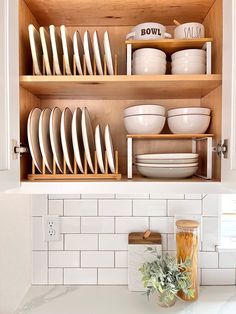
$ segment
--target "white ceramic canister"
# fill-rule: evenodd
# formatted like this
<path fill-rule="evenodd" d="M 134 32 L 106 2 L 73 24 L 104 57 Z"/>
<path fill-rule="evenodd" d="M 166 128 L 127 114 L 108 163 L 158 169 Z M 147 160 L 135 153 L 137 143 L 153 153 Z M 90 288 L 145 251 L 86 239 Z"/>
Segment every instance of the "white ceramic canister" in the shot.
<path fill-rule="evenodd" d="M 148 23 L 143 23 L 139 24 L 134 27 L 133 28 L 131 33 L 127 34 L 126 39 L 141 40 L 154 40 L 164 38 L 171 38 L 172 36 L 168 33 L 166 33 L 166 27 L 163 25 L 159 23 L 151 22 L 146 22 Z"/>

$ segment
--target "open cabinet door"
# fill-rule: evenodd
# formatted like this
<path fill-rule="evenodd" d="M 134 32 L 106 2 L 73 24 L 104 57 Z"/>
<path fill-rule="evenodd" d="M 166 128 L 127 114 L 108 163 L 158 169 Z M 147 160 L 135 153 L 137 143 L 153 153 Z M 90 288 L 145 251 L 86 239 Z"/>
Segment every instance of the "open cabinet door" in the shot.
<path fill-rule="evenodd" d="M 224 157 L 222 153 L 222 181 L 225 187 L 231 188 L 236 191 L 236 0 L 223 0 L 223 88 L 222 127 L 222 143 L 226 139 L 227 148 L 227 152 Z"/>
<path fill-rule="evenodd" d="M 19 68 L 18 27 L 18 0 L 0 0 L 0 27 L 1 31 L 0 40 L 0 103 L 1 101 L 0 110 L 0 191 L 4 191 L 9 189 L 18 187 L 20 183 L 20 170 L 19 157 L 13 154 L 15 145 L 19 145 Z"/>

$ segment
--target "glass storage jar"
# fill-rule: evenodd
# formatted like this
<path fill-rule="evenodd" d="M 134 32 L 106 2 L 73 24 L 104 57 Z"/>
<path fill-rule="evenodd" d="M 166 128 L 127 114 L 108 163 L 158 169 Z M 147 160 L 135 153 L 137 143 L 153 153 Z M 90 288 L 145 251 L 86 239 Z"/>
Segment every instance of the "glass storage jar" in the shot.
<path fill-rule="evenodd" d="M 190 298 L 183 293 L 182 291 L 178 293 L 179 297 L 186 301 L 194 301 L 198 299 L 199 282 L 198 275 L 199 277 L 198 259 L 199 237 L 199 222 L 194 220 L 176 220 L 176 242 L 177 258 L 178 262 L 183 262 L 188 258 L 190 258 L 192 267 L 189 270 L 191 274 L 191 281 L 192 285 L 191 287 L 194 291 L 194 296 Z"/>

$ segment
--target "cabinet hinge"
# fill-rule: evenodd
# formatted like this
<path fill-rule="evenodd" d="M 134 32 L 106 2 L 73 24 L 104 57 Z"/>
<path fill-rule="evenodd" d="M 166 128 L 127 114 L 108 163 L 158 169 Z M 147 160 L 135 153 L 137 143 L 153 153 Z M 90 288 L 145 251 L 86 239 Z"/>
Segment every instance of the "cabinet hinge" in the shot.
<path fill-rule="evenodd" d="M 26 147 L 21 146 L 21 142 L 20 145 L 17 145 L 17 141 L 16 140 L 12 140 L 12 148 L 13 160 L 17 159 L 17 158 L 23 154 L 28 153 L 28 148 Z"/>
<path fill-rule="evenodd" d="M 217 144 L 214 148 L 213 146 L 213 152 L 216 152 L 219 157 L 223 156 L 223 158 L 228 158 L 228 141 L 229 143 L 228 139 L 226 140 L 224 140 L 223 143 L 221 143 Z"/>

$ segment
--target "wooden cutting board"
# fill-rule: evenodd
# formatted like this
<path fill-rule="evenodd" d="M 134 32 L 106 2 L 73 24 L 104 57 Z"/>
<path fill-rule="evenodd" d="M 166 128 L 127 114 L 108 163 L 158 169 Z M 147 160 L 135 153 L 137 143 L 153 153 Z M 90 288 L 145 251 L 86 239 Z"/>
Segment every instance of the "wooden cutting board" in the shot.
<path fill-rule="evenodd" d="M 161 234 L 156 232 L 152 232 L 148 230 L 149 231 L 143 232 L 134 232 L 129 234 L 128 243 L 128 287 L 130 291 L 145 291 L 141 280 L 142 276 L 139 270 L 143 263 L 154 260 L 155 256 L 146 251 L 148 247 L 155 248 L 161 255 L 162 253 Z"/>

